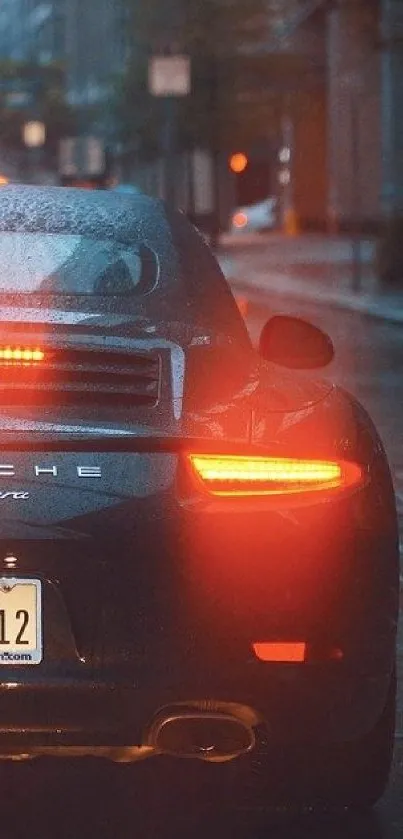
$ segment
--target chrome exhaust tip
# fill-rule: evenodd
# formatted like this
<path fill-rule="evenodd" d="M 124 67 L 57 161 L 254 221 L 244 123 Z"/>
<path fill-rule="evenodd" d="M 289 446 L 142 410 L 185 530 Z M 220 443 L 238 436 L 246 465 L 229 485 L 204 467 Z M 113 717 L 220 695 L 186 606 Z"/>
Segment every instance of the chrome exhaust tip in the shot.
<path fill-rule="evenodd" d="M 255 737 L 253 729 L 243 721 L 226 713 L 188 711 L 159 716 L 152 725 L 148 737 L 148 744 L 155 748 L 157 753 L 176 757 L 193 758 L 211 762 L 226 762 L 252 750 L 255 744 Z"/>

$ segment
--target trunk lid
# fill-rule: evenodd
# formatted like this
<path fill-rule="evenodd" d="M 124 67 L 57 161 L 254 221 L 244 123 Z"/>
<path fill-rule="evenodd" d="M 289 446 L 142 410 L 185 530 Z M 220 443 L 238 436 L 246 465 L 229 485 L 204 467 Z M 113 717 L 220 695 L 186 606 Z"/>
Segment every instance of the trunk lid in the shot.
<path fill-rule="evenodd" d="M 183 547 L 184 513 L 178 498 L 178 465 L 183 448 L 204 444 L 245 447 L 252 440 L 254 414 L 261 409 L 264 389 L 264 411 L 282 413 L 310 405 L 330 388 L 292 382 L 273 369 L 264 371 L 255 353 L 205 335 L 187 335 L 180 324 L 172 337 L 152 331 L 155 327 L 122 318 L 92 324 L 26 325 L 20 322 L 0 328 L 0 348 L 41 348 L 43 359 L 34 364 L 0 359 L 0 390 L 2 405 L 0 416 L 0 576 L 10 575 L 8 559 L 14 556 L 13 575 L 41 579 L 44 593 L 43 630 L 45 655 L 41 667 L 12 668 L 12 680 L 42 676 L 94 678 L 94 674 L 135 680 L 151 680 L 153 654 L 161 667 L 173 667 L 173 659 L 188 643 L 186 607 L 180 596 L 187 573 Z"/>

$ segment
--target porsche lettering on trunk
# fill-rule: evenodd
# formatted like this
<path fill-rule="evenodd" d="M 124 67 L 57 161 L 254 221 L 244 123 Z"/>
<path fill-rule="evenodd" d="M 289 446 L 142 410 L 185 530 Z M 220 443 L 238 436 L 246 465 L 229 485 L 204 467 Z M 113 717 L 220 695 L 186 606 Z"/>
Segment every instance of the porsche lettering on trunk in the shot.
<path fill-rule="evenodd" d="M 101 467 L 95 466 L 77 466 L 74 471 L 79 478 L 102 478 Z M 33 469 L 33 475 L 38 478 L 42 475 L 45 475 L 57 477 L 59 476 L 59 467 L 55 465 L 47 466 L 42 466 L 34 464 Z M 14 465 L 9 464 L 7 465 L 0 465 L 0 478 L 16 476 L 16 471 Z"/>

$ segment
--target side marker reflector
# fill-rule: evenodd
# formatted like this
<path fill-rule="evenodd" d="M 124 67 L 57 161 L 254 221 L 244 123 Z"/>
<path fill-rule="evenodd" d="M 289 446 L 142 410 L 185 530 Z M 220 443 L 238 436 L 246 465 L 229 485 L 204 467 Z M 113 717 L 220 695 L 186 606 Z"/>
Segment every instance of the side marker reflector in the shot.
<path fill-rule="evenodd" d="M 306 657 L 307 646 L 305 642 L 258 642 L 253 644 L 253 650 L 257 658 L 262 661 L 269 662 L 296 662 L 301 663 L 305 661 Z"/>
<path fill-rule="evenodd" d="M 252 648 L 256 657 L 261 661 L 266 662 L 272 662 L 285 663 L 289 662 L 298 663 L 313 663 L 335 661 L 342 661 L 344 657 L 343 651 L 338 647 L 330 647 L 314 644 L 308 644 L 305 642 L 276 642 L 261 641 L 252 644 Z"/>

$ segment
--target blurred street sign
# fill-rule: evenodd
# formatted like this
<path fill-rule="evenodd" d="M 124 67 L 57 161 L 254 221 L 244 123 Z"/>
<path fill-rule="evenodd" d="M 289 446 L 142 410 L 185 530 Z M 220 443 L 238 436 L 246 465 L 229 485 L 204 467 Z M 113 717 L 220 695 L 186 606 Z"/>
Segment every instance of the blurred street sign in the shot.
<path fill-rule="evenodd" d="M 76 175 L 89 177 L 98 176 L 104 173 L 106 164 L 104 144 L 102 140 L 93 136 L 87 136 L 85 137 L 69 137 L 61 140 L 59 150 L 59 173 L 63 176 L 74 176 Z"/>
<path fill-rule="evenodd" d="M 148 74 L 149 91 L 153 96 L 160 97 L 181 97 L 189 95 L 191 91 L 191 66 L 190 57 L 183 55 L 175 55 L 165 56 L 155 55 L 149 59 Z"/>
<path fill-rule="evenodd" d="M 191 91 L 191 64 L 189 56 L 176 53 L 168 55 L 155 54 L 149 59 L 148 68 L 148 88 L 151 95 L 162 99 L 164 115 L 160 142 L 162 155 L 164 160 L 164 197 L 167 203 L 172 206 L 176 203 L 176 190 L 177 192 L 175 165 L 175 156 L 177 145 L 177 132 L 178 122 L 176 109 L 178 99 L 188 96 Z"/>

